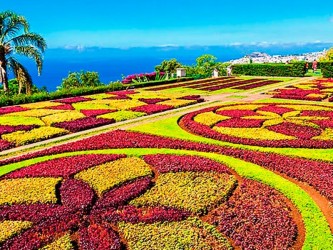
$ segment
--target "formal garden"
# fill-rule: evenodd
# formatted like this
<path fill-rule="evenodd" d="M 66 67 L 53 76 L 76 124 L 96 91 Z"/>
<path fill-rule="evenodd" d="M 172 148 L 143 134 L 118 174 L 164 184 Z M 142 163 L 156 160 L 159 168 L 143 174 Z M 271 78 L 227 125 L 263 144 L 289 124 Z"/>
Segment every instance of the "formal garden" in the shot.
<path fill-rule="evenodd" d="M 65 78 L 57 91 L 51 93 L 35 87 L 26 68 L 12 57 L 12 51 L 24 56 L 34 55 L 38 70 L 42 68 L 42 54 L 47 46 L 44 39 L 36 33 L 23 33 L 23 39 L 15 42 L 0 40 L 0 55 L 3 90 L 0 95 L 0 249 L 90 249 L 143 249 L 263 249 L 333 249 L 333 80 L 332 58 L 320 63 L 321 75 L 308 75 L 305 62 L 293 62 L 289 64 L 233 64 L 232 75 L 227 70 L 231 63 L 218 63 L 213 55 L 204 55 L 198 58 L 194 66 L 182 65 L 175 59 L 165 61 L 155 67 L 155 72 L 129 75 L 121 82 L 102 84 L 96 72 L 72 72 Z M 0 16 L 1 32 L 9 28 L 15 33 L 27 24 L 24 18 L 11 12 L 2 12 Z M 174 77 L 175 72 L 179 67 L 189 75 Z M 15 78 L 9 80 L 6 74 L 7 67 L 13 71 Z M 16 45 L 26 43 L 30 50 Z M 211 75 L 218 70 L 220 75 Z"/>

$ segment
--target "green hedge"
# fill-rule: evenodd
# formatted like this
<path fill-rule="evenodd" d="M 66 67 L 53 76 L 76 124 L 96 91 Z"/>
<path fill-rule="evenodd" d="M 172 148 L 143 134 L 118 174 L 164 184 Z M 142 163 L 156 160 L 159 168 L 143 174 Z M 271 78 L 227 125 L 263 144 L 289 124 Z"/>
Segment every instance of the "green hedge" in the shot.
<path fill-rule="evenodd" d="M 322 62 L 320 63 L 321 67 L 321 71 L 323 75 L 324 78 L 332 78 L 333 76 L 333 62 L 331 61 L 329 62 Z"/>
<path fill-rule="evenodd" d="M 274 63 L 266 64 L 267 63 L 261 64 L 236 64 L 232 66 L 232 73 L 236 75 L 240 75 L 261 76 L 274 76 L 285 77 L 283 76 L 290 77 L 302 77 L 305 75 L 306 71 L 305 66 L 305 62 L 298 62 L 300 63 L 282 64 L 278 63 L 272 64 Z"/>

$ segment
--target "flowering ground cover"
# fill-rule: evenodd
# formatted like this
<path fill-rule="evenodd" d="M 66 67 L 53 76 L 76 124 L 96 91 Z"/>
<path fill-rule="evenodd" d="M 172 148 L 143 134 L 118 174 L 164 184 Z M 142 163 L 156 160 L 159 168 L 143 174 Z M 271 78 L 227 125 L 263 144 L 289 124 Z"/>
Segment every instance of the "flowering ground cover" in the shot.
<path fill-rule="evenodd" d="M 141 90 L 125 90 L 85 96 L 81 96 L 16 106 L 0 108 L 0 150 L 8 149 L 12 147 L 24 145 L 59 136 L 110 124 L 117 122 L 165 111 L 197 103 L 204 101 L 200 96 L 196 95 L 189 96 L 187 93 L 161 94 L 157 92 L 153 93 Z"/>
<path fill-rule="evenodd" d="M 203 143 L 133 132 L 117 130 L 9 160 L 2 161 L 0 184 L 16 180 L 16 186 L 22 186 L 21 181 L 30 183 L 36 190 L 40 184 L 34 181 L 49 178 L 60 184 L 50 184 L 50 192 L 40 194 L 41 203 L 29 202 L 29 197 L 21 196 L 19 202 L 9 203 L 15 198 L 13 194 L 8 194 L 9 198 L 0 206 L 0 223 L 8 223 L 12 221 L 19 223 L 10 234 L 3 233 L 1 244 L 5 248 L 18 249 L 23 246 L 30 248 L 40 248 L 59 244 L 74 245 L 81 249 L 88 245 L 90 249 L 121 249 L 125 246 L 130 249 L 183 249 L 230 249 L 234 247 L 257 249 L 311 249 L 318 245 L 327 250 L 333 243 L 333 238 L 327 221 L 318 206 L 308 194 L 294 183 L 271 171 L 279 172 L 307 183 L 319 191 L 324 196 L 333 201 L 330 172 L 333 168 L 331 163 L 292 157 L 282 154 L 270 153 Z M 207 124 L 218 123 L 216 117 L 225 117 L 234 112 L 239 119 L 245 115 L 255 117 L 258 108 L 265 114 L 274 110 L 274 105 L 253 104 L 246 107 L 239 105 L 237 113 L 230 105 L 225 109 L 218 108 L 224 115 L 211 113 L 202 120 Z M 275 113 L 282 115 L 289 112 L 301 111 L 304 107 L 299 105 L 282 104 Z M 309 117 L 316 112 L 307 107 L 303 114 Z M 330 116 L 331 112 L 327 109 L 320 112 L 321 116 Z M 56 200 L 47 197 L 49 193 L 57 193 Z M 208 122 L 210 116 L 215 122 Z M 187 134 L 188 140 L 193 135 Z"/>
<path fill-rule="evenodd" d="M 273 94 L 273 98 L 290 99 L 300 100 L 315 101 L 323 101 L 327 99 L 327 97 L 329 102 L 333 101 L 332 100 L 333 88 L 333 82 L 329 79 L 318 80 L 308 81 L 300 83 L 294 85 L 290 85 L 284 88 L 280 89 L 276 89 L 272 91 L 268 92 L 268 94 Z"/>

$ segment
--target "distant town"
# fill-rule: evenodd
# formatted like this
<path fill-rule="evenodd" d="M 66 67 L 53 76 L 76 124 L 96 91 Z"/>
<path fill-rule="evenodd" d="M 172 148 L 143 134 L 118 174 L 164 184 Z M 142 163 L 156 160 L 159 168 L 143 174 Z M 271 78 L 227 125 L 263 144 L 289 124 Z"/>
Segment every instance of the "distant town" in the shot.
<path fill-rule="evenodd" d="M 252 60 L 252 63 L 287 63 L 291 61 L 303 61 L 314 62 L 312 61 L 317 60 L 321 57 L 326 53 L 326 50 L 320 52 L 316 52 L 306 53 L 298 55 L 284 55 L 286 56 L 278 55 L 274 55 L 272 56 L 265 53 L 259 52 L 254 52 L 249 55 L 244 56 L 243 58 L 233 60 L 229 61 L 233 64 L 243 64 L 250 63 Z"/>

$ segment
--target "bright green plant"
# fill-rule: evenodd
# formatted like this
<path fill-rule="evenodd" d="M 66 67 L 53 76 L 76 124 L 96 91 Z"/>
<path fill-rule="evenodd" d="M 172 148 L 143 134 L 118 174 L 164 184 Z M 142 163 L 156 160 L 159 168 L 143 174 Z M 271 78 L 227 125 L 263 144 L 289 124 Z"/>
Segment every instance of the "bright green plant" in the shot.
<path fill-rule="evenodd" d="M 68 76 L 68 77 L 63 79 L 60 87 L 59 88 L 60 90 L 65 89 L 79 88 L 86 87 L 95 87 L 103 85 L 99 80 L 99 76 L 97 72 L 83 71 L 79 72 L 70 72 Z"/>

